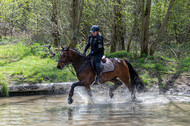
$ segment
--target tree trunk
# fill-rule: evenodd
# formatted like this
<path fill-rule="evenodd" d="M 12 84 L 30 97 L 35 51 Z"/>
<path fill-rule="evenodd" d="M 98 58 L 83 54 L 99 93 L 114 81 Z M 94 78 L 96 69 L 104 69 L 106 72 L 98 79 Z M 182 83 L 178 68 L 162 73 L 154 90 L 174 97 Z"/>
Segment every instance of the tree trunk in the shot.
<path fill-rule="evenodd" d="M 116 26 L 117 28 L 116 24 L 114 24 L 112 30 L 111 42 L 111 46 L 110 51 L 112 53 L 116 51 L 117 42 L 117 38 L 116 31 L 117 33 L 116 28 L 117 30 Z"/>
<path fill-rule="evenodd" d="M 137 14 L 141 11 L 138 11 L 136 5 L 137 7 L 138 3 L 137 0 L 135 0 L 136 4 L 134 4 L 134 12 L 133 12 L 135 20 L 134 18 L 134 20 L 133 29 L 132 27 L 131 37 L 130 35 L 127 47 L 127 52 L 130 52 L 130 47 L 133 37 L 133 36 L 137 35 L 135 34 L 137 31 L 137 17 L 138 15 Z"/>
<path fill-rule="evenodd" d="M 135 36 L 135 31 L 137 20 L 137 18 L 135 17 L 132 31 L 131 35 L 129 39 L 129 41 L 127 47 L 127 52 L 130 52 L 130 48 L 131 42 L 133 38 L 134 34 Z"/>
<path fill-rule="evenodd" d="M 160 29 L 156 39 L 151 45 L 150 50 L 150 55 L 153 56 L 156 49 L 157 44 L 160 42 L 160 38 L 161 38 L 165 28 L 168 22 L 172 7 L 175 0 L 171 0 L 169 5 L 168 8 L 166 15 Z"/>
<path fill-rule="evenodd" d="M 120 40 L 120 44 L 121 46 L 119 50 L 122 51 L 120 50 L 125 50 L 125 35 L 126 29 L 122 19 L 122 14 L 121 17 L 120 22 L 121 20 L 120 24 L 120 28 L 119 26 L 120 30 L 119 34 Z"/>
<path fill-rule="evenodd" d="M 72 7 L 71 14 L 71 20 L 72 18 L 71 23 L 71 25 L 72 33 L 70 45 L 72 48 L 75 48 L 77 44 L 77 42 L 79 38 L 80 21 L 81 19 L 82 13 L 84 2 L 84 0 L 83 0 L 80 2 L 78 1 L 80 0 L 72 0 L 71 9 Z M 83 3 L 81 5 L 80 7 L 80 3 Z"/>
<path fill-rule="evenodd" d="M 58 16 L 57 4 L 57 0 L 52 0 L 53 9 L 52 20 L 51 18 L 52 24 L 52 36 L 54 40 L 53 41 L 53 45 L 56 47 L 60 46 L 60 36 L 58 28 L 58 21 L 57 14 Z"/>
<path fill-rule="evenodd" d="M 117 11 L 118 19 L 117 21 L 118 25 L 118 34 L 117 32 L 118 36 L 117 34 L 118 40 L 117 41 L 119 42 L 119 46 L 118 50 L 121 51 L 121 50 L 125 50 L 125 34 L 126 30 L 125 25 L 123 20 L 122 9 L 122 5 L 121 0 L 117 0 L 118 7 Z"/>
<path fill-rule="evenodd" d="M 143 26 L 142 26 L 144 31 L 143 30 L 142 36 L 141 55 L 146 54 L 144 55 L 148 55 L 148 46 L 149 32 L 150 17 L 151 5 L 151 0 L 146 0 L 146 7 L 143 18 L 144 18 L 143 21 L 142 25 L 145 25 Z M 144 12 L 144 9 L 143 10 Z"/>
<path fill-rule="evenodd" d="M 117 44 L 119 44 L 118 46 L 118 50 L 125 50 L 125 45 L 124 41 L 125 29 L 124 24 L 122 18 L 122 13 L 121 0 L 117 0 L 115 1 L 116 3 L 114 5 L 114 22 L 112 30 L 112 32 L 111 47 L 110 52 L 115 52 L 117 48 Z"/>
<path fill-rule="evenodd" d="M 142 45 L 144 44 L 142 44 L 144 40 L 144 16 L 145 18 L 144 12 L 144 8 L 145 0 L 142 0 L 140 3 L 141 8 L 140 6 L 141 10 L 141 35 L 140 33 L 141 38 L 140 36 L 141 42 L 141 53 L 143 49 L 143 47 Z"/>
<path fill-rule="evenodd" d="M 22 26 L 21 30 L 26 32 L 27 30 L 27 25 L 29 24 L 27 24 L 29 19 L 28 15 L 30 10 L 29 1 L 30 0 L 26 0 L 23 5 L 22 13 L 23 23 L 22 21 Z"/>
<path fill-rule="evenodd" d="M 116 51 L 117 41 L 118 43 L 117 38 L 117 32 L 118 26 L 117 22 L 118 18 L 117 15 L 118 7 L 115 2 L 114 7 L 113 12 L 114 10 L 113 14 L 114 12 L 114 23 L 112 28 L 112 32 L 110 33 L 112 33 L 111 38 L 111 45 L 110 52 L 112 53 Z"/>

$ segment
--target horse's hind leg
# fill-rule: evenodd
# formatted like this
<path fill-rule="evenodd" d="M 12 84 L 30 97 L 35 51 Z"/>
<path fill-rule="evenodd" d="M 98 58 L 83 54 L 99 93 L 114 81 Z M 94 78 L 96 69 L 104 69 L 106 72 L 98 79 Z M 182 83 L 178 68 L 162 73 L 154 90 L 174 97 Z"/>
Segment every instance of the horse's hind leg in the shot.
<path fill-rule="evenodd" d="M 84 85 L 80 82 L 75 82 L 77 83 L 73 83 L 70 90 L 68 99 L 68 103 L 71 104 L 72 104 L 73 100 L 72 97 L 74 93 L 74 88 L 77 86 L 82 86 Z"/>
<path fill-rule="evenodd" d="M 110 88 L 109 93 L 110 98 L 113 98 L 114 95 L 113 92 L 115 90 L 120 86 L 122 85 L 122 82 L 119 80 L 115 78 L 110 81 L 112 82 L 116 85 L 114 85 Z"/>
<path fill-rule="evenodd" d="M 129 74 L 124 74 L 121 76 L 119 76 L 120 80 L 126 85 L 131 93 L 131 96 L 132 102 L 135 101 L 136 101 L 135 90 L 133 89 L 135 89 L 131 84 L 129 81 L 129 78 Z M 126 75 L 127 75 L 128 75 L 127 77 Z"/>

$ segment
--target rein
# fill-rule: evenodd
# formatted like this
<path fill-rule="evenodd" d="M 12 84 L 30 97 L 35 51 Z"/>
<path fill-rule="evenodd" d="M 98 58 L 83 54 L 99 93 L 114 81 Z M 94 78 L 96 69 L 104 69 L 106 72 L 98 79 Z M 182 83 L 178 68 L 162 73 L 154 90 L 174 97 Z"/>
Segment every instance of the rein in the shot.
<path fill-rule="evenodd" d="M 68 64 L 70 63 L 64 61 L 60 59 L 58 62 L 61 62 L 65 64 L 65 65 L 74 76 L 76 76 L 76 75 L 73 71 L 73 69 L 72 71 Z"/>
<path fill-rule="evenodd" d="M 78 74 L 84 66 L 89 62 L 91 61 L 86 60 L 84 64 L 81 65 L 77 71 Z"/>
<path fill-rule="evenodd" d="M 79 73 L 84 66 L 89 62 L 91 61 L 89 60 L 90 61 L 86 60 L 85 63 L 82 64 L 76 72 L 77 73 Z M 71 70 L 71 66 L 70 68 L 68 64 L 66 64 L 66 66 L 69 70 L 74 76 L 78 76 L 72 71 L 74 70 Z M 87 58 L 85 57 L 80 59 L 80 60 L 85 59 L 83 58 Z"/>
<path fill-rule="evenodd" d="M 81 58 L 80 59 L 80 60 L 87 59 L 85 62 L 86 63 L 84 63 L 80 66 L 79 67 L 77 71 L 75 72 L 78 73 L 79 73 L 84 66 L 89 62 L 90 62 L 90 59 L 89 61 L 87 57 L 89 56 L 85 56 Z M 68 66 L 69 62 L 61 60 L 60 58 L 58 62 L 64 63 L 65 65 L 74 76 L 77 76 L 73 71 L 71 68 L 71 67 Z M 67 59 L 71 57 L 67 56 Z"/>
<path fill-rule="evenodd" d="M 66 66 L 69 70 L 74 76 L 78 76 L 73 72 L 73 69 L 72 71 L 68 64 Z"/>
<path fill-rule="evenodd" d="M 71 66 L 70 68 L 68 64 L 70 63 L 64 61 L 60 59 L 58 62 L 61 62 L 65 64 L 65 65 L 74 76 L 77 76 L 73 71 L 71 68 Z M 84 66 L 89 62 L 91 61 L 89 60 L 90 61 L 86 60 L 84 64 L 82 64 L 76 72 L 77 73 L 79 73 Z M 79 60 L 81 60 L 87 58 L 85 57 L 84 57 Z"/>

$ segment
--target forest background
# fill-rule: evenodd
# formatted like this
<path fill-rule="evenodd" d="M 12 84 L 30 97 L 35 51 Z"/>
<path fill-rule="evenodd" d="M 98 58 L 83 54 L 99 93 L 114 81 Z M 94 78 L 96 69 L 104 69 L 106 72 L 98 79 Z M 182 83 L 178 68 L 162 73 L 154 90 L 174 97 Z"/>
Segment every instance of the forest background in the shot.
<path fill-rule="evenodd" d="M 56 66 L 59 55 L 56 50 L 62 45 L 66 46 L 71 45 L 72 48 L 75 48 L 82 53 L 88 40 L 89 32 L 92 25 L 97 25 L 100 27 L 102 36 L 104 37 L 105 51 L 107 57 L 119 57 L 127 59 L 132 62 L 137 71 L 140 75 L 144 82 L 150 86 L 157 84 L 162 88 L 168 88 L 169 83 L 172 79 L 175 80 L 183 74 L 188 78 L 190 65 L 190 0 L 0 0 L 0 79 L 1 83 L 6 89 L 6 85 L 13 84 L 32 83 L 55 82 L 72 81 L 76 79 L 67 68 L 62 71 L 57 70 Z M 51 51 L 56 52 L 57 56 L 53 57 Z"/>

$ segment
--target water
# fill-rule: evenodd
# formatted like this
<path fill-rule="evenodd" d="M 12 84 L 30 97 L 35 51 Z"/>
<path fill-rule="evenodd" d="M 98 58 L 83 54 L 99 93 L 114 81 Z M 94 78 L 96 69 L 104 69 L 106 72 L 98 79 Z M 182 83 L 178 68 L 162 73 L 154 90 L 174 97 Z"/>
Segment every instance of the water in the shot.
<path fill-rule="evenodd" d="M 55 95 L 47 96 L 49 95 L 41 96 L 24 96 L 5 98 L 0 98 L 0 126 L 11 125 L 27 125 L 50 126 L 54 125 L 57 126 L 140 126 L 144 125 L 149 126 L 166 126 L 170 125 L 177 126 L 190 126 L 190 96 L 186 95 L 160 95 L 157 93 L 146 93 L 138 95 L 138 99 L 143 101 L 137 104 L 130 103 L 130 95 L 128 91 L 121 89 L 115 92 L 116 96 L 112 99 L 109 98 L 107 90 L 93 90 L 93 97 L 94 101 L 91 105 L 87 104 L 87 98 L 85 93 L 82 88 L 77 88 L 74 98 L 74 102 L 71 106 L 67 104 L 67 95 Z"/>

